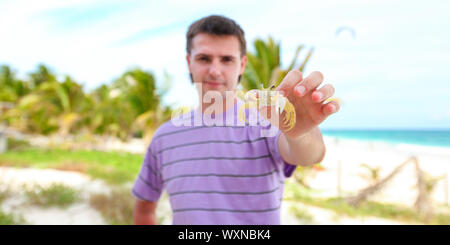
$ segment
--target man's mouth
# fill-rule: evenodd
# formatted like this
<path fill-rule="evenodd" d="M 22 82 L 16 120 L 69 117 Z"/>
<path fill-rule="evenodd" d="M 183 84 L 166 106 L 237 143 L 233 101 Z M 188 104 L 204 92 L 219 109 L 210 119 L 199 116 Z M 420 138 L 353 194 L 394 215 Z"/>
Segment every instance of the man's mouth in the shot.
<path fill-rule="evenodd" d="M 215 81 L 205 81 L 205 82 L 207 85 L 216 86 L 224 85 L 224 83 Z"/>

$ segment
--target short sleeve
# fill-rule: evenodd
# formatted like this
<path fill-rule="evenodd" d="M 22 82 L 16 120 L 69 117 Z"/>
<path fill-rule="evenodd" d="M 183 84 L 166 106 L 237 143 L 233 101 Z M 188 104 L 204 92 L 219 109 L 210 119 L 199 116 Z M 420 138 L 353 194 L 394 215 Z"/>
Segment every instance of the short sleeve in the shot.
<path fill-rule="evenodd" d="M 133 187 L 131 193 L 137 198 L 141 200 L 154 202 L 158 201 L 161 195 L 163 187 L 162 183 L 162 179 L 157 157 L 153 152 L 154 143 L 153 140 L 148 148 L 146 153 L 139 173 L 136 179 Z"/>
<path fill-rule="evenodd" d="M 281 134 L 282 133 L 279 129 L 275 137 L 267 137 L 267 141 L 269 150 L 276 164 L 282 165 L 285 177 L 291 177 L 297 166 L 288 163 L 283 160 L 278 146 L 278 141 Z"/>

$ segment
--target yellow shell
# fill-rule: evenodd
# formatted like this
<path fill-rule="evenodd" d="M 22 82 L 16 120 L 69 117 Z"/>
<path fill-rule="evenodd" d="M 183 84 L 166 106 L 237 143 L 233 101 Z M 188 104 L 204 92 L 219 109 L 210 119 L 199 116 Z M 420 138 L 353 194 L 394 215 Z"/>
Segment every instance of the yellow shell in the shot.
<path fill-rule="evenodd" d="M 240 121 L 246 122 L 245 115 L 245 109 L 255 108 L 263 106 L 275 106 L 276 111 L 277 111 L 281 114 L 286 111 L 283 122 L 283 126 L 287 127 L 286 131 L 290 130 L 295 126 L 296 120 L 296 115 L 294 106 L 290 103 L 288 99 L 285 97 L 278 91 L 267 89 L 262 89 L 260 90 L 251 90 L 242 97 L 242 92 L 239 97 L 244 99 L 245 103 L 239 110 L 238 117 Z"/>

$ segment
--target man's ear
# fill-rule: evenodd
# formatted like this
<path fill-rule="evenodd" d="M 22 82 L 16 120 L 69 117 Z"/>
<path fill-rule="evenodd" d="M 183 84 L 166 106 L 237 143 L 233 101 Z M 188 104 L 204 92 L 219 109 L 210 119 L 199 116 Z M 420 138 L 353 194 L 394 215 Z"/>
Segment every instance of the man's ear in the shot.
<path fill-rule="evenodd" d="M 190 63 L 190 55 L 188 54 L 186 54 L 186 59 L 188 66 L 189 72 L 191 72 Z"/>
<path fill-rule="evenodd" d="M 246 66 L 248 60 L 246 55 L 244 55 L 241 60 L 240 75 L 242 75 L 244 73 Z"/>

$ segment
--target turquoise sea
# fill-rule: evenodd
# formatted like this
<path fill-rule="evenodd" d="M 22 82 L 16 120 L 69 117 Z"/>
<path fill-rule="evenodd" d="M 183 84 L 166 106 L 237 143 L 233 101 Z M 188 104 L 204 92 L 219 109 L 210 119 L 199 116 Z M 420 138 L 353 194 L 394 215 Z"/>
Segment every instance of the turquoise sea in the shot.
<path fill-rule="evenodd" d="M 322 134 L 326 136 L 341 138 L 346 139 L 351 139 L 365 141 L 376 141 L 394 145 L 397 144 L 408 144 L 443 147 L 450 147 L 450 129 L 446 130 L 405 130 L 391 129 L 387 130 L 375 129 L 370 130 L 362 129 L 338 129 L 340 130 L 322 129 Z"/>

